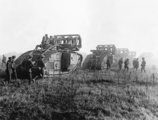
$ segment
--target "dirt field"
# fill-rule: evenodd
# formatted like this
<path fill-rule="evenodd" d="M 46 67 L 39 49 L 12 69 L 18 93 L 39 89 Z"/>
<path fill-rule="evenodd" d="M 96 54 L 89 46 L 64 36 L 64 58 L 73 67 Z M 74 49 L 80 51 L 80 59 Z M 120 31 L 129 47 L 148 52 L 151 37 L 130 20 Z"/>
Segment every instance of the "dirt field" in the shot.
<path fill-rule="evenodd" d="M 38 80 L 30 85 L 28 85 L 28 80 L 14 80 L 9 84 L 3 84 L 2 79 L 0 85 L 0 119 L 5 120 L 158 120 L 158 81 L 157 74 L 153 74 L 149 72 L 145 73 L 137 72 L 132 71 L 128 72 L 94 71 L 78 71 L 70 75 L 62 76 L 57 76 L 53 78 L 47 78 L 43 80 Z"/>

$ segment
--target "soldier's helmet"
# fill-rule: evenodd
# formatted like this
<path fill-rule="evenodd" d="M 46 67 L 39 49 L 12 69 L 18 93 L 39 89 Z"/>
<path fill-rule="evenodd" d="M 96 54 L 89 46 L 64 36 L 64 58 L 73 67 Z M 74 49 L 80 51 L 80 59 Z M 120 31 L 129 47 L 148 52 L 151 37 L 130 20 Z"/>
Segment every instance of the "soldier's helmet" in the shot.
<path fill-rule="evenodd" d="M 55 37 L 51 35 L 50 38 L 51 39 L 53 39 Z"/>
<path fill-rule="evenodd" d="M 12 56 L 12 59 L 15 59 L 16 57 L 17 56 Z"/>
<path fill-rule="evenodd" d="M 13 59 L 11 58 L 13 57 L 8 57 L 9 60 Z"/>

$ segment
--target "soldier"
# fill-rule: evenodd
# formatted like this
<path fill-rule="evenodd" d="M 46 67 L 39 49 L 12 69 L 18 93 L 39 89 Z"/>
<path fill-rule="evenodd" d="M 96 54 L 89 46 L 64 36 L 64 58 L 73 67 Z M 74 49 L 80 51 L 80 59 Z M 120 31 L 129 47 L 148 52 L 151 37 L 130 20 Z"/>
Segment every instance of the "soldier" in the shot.
<path fill-rule="evenodd" d="M 145 71 L 146 62 L 144 56 L 142 59 L 141 68 L 141 72 L 144 72 L 142 71 L 146 72 Z"/>
<path fill-rule="evenodd" d="M 106 62 L 107 66 L 107 70 L 110 69 L 111 69 L 111 62 L 109 58 L 108 57 Z"/>
<path fill-rule="evenodd" d="M 22 63 L 24 68 L 25 68 L 27 76 L 29 79 L 29 84 L 31 84 L 32 78 L 32 69 L 33 65 L 32 60 L 32 56 L 30 55 L 29 54 L 28 59 L 24 60 L 23 63 Z"/>
<path fill-rule="evenodd" d="M 50 39 L 46 33 L 45 35 L 46 43 L 45 41 L 46 45 L 48 45 L 50 44 Z"/>
<path fill-rule="evenodd" d="M 138 70 L 139 66 L 139 62 L 138 57 L 135 62 L 135 66 L 136 72 Z"/>
<path fill-rule="evenodd" d="M 39 60 L 38 60 L 37 64 L 40 74 L 40 75 L 43 79 L 44 75 L 44 71 L 45 65 L 43 61 L 44 55 L 41 55 Z"/>
<path fill-rule="evenodd" d="M 54 37 L 52 36 L 50 36 L 49 40 L 51 45 L 55 45 Z"/>
<path fill-rule="evenodd" d="M 17 74 L 16 70 L 15 61 L 16 56 L 12 56 L 12 71 L 15 78 L 16 80 L 17 78 Z"/>
<path fill-rule="evenodd" d="M 38 59 L 36 63 L 35 63 L 38 68 L 38 76 L 36 76 L 33 80 L 34 82 L 36 78 L 37 79 L 39 77 L 45 78 L 44 77 L 44 71 L 45 65 L 43 61 L 44 55 L 41 55 L 39 59 Z"/>
<path fill-rule="evenodd" d="M 119 59 L 119 63 L 118 61 L 119 66 L 119 70 L 123 69 L 122 68 L 123 60 L 123 58 Z"/>
<path fill-rule="evenodd" d="M 68 44 L 72 45 L 72 41 L 73 39 L 70 35 L 68 38 Z"/>
<path fill-rule="evenodd" d="M 132 66 L 133 64 L 133 69 L 135 69 L 136 63 L 136 59 L 133 59 Z"/>
<path fill-rule="evenodd" d="M 46 41 L 50 41 L 49 40 L 48 34 L 45 34 L 45 37 Z"/>
<path fill-rule="evenodd" d="M 41 47 L 43 49 L 47 49 L 50 45 L 50 40 L 47 34 L 46 33 L 42 40 Z"/>
<path fill-rule="evenodd" d="M 6 65 L 6 69 L 7 79 L 8 83 L 11 81 L 12 77 L 12 61 L 11 57 L 9 57 Z"/>
<path fill-rule="evenodd" d="M 50 40 L 47 34 L 44 35 L 46 36 L 43 36 L 41 44 L 36 46 L 35 50 L 39 49 L 37 48 L 40 47 L 42 49 L 47 49 L 50 45 Z"/>
<path fill-rule="evenodd" d="M 72 46 L 73 50 L 78 50 L 77 45 L 78 38 L 76 37 L 74 37 L 72 41 Z"/>
<path fill-rule="evenodd" d="M 45 42 L 49 39 L 48 34 L 45 34 L 45 36 L 43 36 L 41 44 L 42 43 L 47 43 Z"/>
<path fill-rule="evenodd" d="M 37 49 L 39 46 L 42 50 L 43 49 L 45 44 L 46 44 L 46 37 L 48 35 L 45 35 L 44 37 L 43 35 L 42 41 L 40 45 L 37 45 L 35 49 Z"/>
<path fill-rule="evenodd" d="M 2 62 L 2 68 L 4 64 L 5 66 L 6 64 L 6 59 L 7 59 L 5 55 L 3 55 Z"/>
<path fill-rule="evenodd" d="M 124 70 L 127 70 L 128 72 L 129 68 L 129 59 L 127 58 L 124 62 Z"/>

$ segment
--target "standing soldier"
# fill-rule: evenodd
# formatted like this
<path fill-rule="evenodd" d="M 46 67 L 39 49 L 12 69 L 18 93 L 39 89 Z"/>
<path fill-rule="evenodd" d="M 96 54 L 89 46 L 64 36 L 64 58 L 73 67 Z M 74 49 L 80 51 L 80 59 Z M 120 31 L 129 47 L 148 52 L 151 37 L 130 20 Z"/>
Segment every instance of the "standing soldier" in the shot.
<path fill-rule="evenodd" d="M 142 71 L 146 72 L 145 71 L 146 62 L 144 56 L 142 59 L 141 68 L 141 72 L 144 72 Z"/>
<path fill-rule="evenodd" d="M 40 75 L 43 79 L 44 75 L 44 71 L 45 65 L 43 61 L 44 55 L 41 55 L 39 60 L 38 61 L 37 66 L 38 64 Z"/>
<path fill-rule="evenodd" d="M 72 45 L 73 38 L 71 36 L 69 37 L 68 38 L 68 44 Z"/>
<path fill-rule="evenodd" d="M 52 36 L 50 36 L 49 41 L 50 39 L 50 44 L 53 45 L 55 45 L 54 37 Z"/>
<path fill-rule="evenodd" d="M 76 48 L 77 42 L 77 38 L 75 36 L 72 41 L 72 46 L 75 46 Z"/>
<path fill-rule="evenodd" d="M 45 65 L 43 61 L 44 55 L 41 55 L 39 59 L 37 61 L 36 65 L 38 68 L 38 76 L 36 76 L 33 80 L 34 82 L 36 78 L 37 79 L 39 77 L 45 78 L 44 77 L 44 69 Z"/>
<path fill-rule="evenodd" d="M 46 41 L 50 41 L 49 40 L 48 34 L 45 34 L 45 37 Z"/>
<path fill-rule="evenodd" d="M 139 62 L 138 57 L 135 62 L 135 66 L 136 72 L 138 70 L 139 66 Z"/>
<path fill-rule="evenodd" d="M 127 58 L 124 62 L 124 70 L 127 70 L 128 72 L 129 68 L 129 59 Z"/>
<path fill-rule="evenodd" d="M 15 61 L 16 56 L 12 56 L 12 71 L 15 78 L 16 80 L 17 78 L 17 74 L 16 70 Z"/>
<path fill-rule="evenodd" d="M 111 68 L 111 62 L 109 58 L 110 57 L 107 57 L 107 61 L 106 62 L 107 66 L 107 70 Z"/>
<path fill-rule="evenodd" d="M 44 50 L 45 49 L 47 49 L 49 44 L 50 44 L 50 42 L 49 38 L 47 34 L 44 35 L 46 36 L 43 36 L 41 44 L 36 46 L 35 50 L 39 49 L 37 48 L 39 47 Z"/>
<path fill-rule="evenodd" d="M 133 67 L 133 69 L 135 69 L 136 59 L 133 59 L 132 63 Z"/>
<path fill-rule="evenodd" d="M 2 62 L 2 68 L 4 64 L 5 66 L 6 64 L 6 59 L 7 59 L 5 55 L 3 55 Z"/>
<path fill-rule="evenodd" d="M 24 62 L 23 60 L 23 65 L 26 71 L 27 75 L 27 76 L 29 79 L 29 84 L 31 84 L 32 78 L 32 66 L 33 68 L 32 60 L 32 56 L 30 54 L 28 57 L 28 60 L 27 58 Z"/>
<path fill-rule="evenodd" d="M 48 34 L 44 34 L 46 35 L 42 38 L 41 48 L 44 50 L 47 49 L 50 45 L 50 38 L 49 40 Z"/>
<path fill-rule="evenodd" d="M 7 79 L 8 83 L 11 81 L 12 77 L 12 61 L 11 57 L 9 57 L 6 65 L 6 69 Z"/>
<path fill-rule="evenodd" d="M 118 62 L 119 66 L 119 70 L 121 70 L 122 69 L 123 59 L 122 57 L 121 60 L 120 58 Z"/>

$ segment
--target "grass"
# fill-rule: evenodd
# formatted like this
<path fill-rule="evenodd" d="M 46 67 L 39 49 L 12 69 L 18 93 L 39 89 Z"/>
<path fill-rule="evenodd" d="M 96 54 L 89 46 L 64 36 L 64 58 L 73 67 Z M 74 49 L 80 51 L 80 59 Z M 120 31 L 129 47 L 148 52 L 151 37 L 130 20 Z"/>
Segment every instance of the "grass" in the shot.
<path fill-rule="evenodd" d="M 99 71 L 84 71 L 80 70 L 75 72 L 70 75 L 47 79 L 43 80 L 39 80 L 32 84 L 28 86 L 27 80 L 21 81 L 19 86 L 18 81 L 14 81 L 8 85 L 0 85 L 0 119 L 5 120 L 151 120 L 158 120 L 158 110 L 157 75 L 155 74 L 154 81 L 151 73 L 141 74 L 138 72 L 121 72 Z"/>

